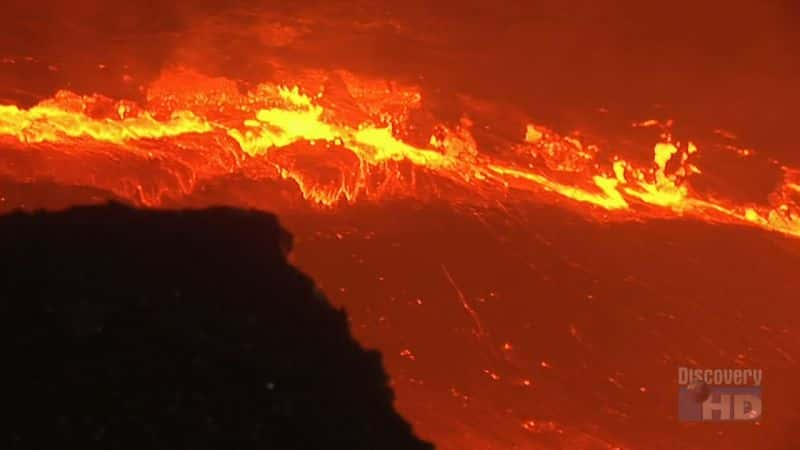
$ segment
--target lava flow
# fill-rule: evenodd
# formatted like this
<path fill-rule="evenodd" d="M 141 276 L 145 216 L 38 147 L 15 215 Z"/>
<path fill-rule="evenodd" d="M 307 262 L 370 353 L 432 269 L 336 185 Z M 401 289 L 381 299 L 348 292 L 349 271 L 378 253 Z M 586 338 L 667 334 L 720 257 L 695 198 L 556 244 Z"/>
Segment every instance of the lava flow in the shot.
<path fill-rule="evenodd" d="M 296 239 L 291 258 L 336 306 L 346 309 L 353 335 L 366 347 L 379 349 L 397 397 L 396 407 L 422 437 L 444 450 L 510 449 L 779 450 L 799 448 L 800 353 L 797 269 L 800 265 L 800 167 L 791 130 L 798 101 L 798 9 L 790 2 L 705 2 L 674 0 L 663 6 L 641 1 L 596 2 L 531 0 L 434 2 L 317 1 L 263 2 L 186 0 L 109 2 L 53 0 L 11 3 L 0 39 L 0 211 L 60 208 L 118 200 L 143 208 L 186 209 L 220 205 L 274 212 Z M 675 372 L 677 367 L 765 369 L 764 420 L 734 424 L 683 424 L 677 415 Z M 258 241 L 258 232 L 232 230 L 242 242 Z"/>
<path fill-rule="evenodd" d="M 62 91 L 28 109 L 9 104 L 0 106 L 1 175 L 17 181 L 54 181 L 65 185 L 98 187 L 139 205 L 160 206 L 166 199 L 178 203 L 202 184 L 235 173 L 252 180 L 280 179 L 293 181 L 307 202 L 325 207 L 396 197 L 418 198 L 436 196 L 458 203 L 481 204 L 528 199 L 549 202 L 567 199 L 566 206 L 605 220 L 630 220 L 689 217 L 707 222 L 745 224 L 800 237 L 800 214 L 797 201 L 800 191 L 799 170 L 783 166 L 784 178 L 768 204 L 742 204 L 725 200 L 725 193 L 700 193 L 692 188 L 691 179 L 716 168 L 695 166 L 691 158 L 700 151 L 695 143 L 674 140 L 667 125 L 650 120 L 633 126 L 661 126 L 662 132 L 653 147 L 651 164 L 639 166 L 578 137 L 561 135 L 533 122 L 519 130 L 519 140 L 491 150 L 481 148 L 473 134 L 474 122 L 465 114 L 458 123 L 415 123 L 415 113 L 425 110 L 422 90 L 386 80 L 363 79 L 346 72 L 298 76 L 292 86 L 264 83 L 243 91 L 234 81 L 204 76 L 186 69 L 172 69 L 148 87 L 145 104 Z M 344 88 L 326 90 L 331 79 L 342 80 Z"/>

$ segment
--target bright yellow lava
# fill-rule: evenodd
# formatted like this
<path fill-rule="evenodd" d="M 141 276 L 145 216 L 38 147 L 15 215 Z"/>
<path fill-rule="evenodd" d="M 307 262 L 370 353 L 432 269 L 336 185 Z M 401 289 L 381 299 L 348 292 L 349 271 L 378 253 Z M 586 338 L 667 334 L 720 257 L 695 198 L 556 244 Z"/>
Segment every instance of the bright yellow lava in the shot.
<path fill-rule="evenodd" d="M 193 168 L 192 180 L 238 170 L 248 157 L 274 169 L 274 175 L 295 181 L 307 200 L 328 206 L 386 195 L 391 182 L 413 195 L 416 187 L 403 176 L 399 164 L 404 164 L 462 187 L 465 192 L 476 191 L 476 198 L 494 195 L 503 200 L 516 192 L 559 196 L 590 212 L 598 209 L 621 219 L 648 217 L 692 217 L 713 222 L 739 223 L 800 237 L 800 213 L 792 197 L 800 191 L 800 181 L 788 178 L 780 190 L 782 201 L 779 206 L 739 205 L 697 196 L 687 180 L 701 171 L 688 161 L 699 149 L 692 143 L 680 146 L 667 139 L 654 145 L 651 167 L 637 167 L 619 157 L 606 164 L 597 160 L 597 149 L 573 137 L 564 137 L 534 123 L 520 130 L 518 151 L 529 156 L 529 161 L 480 153 L 467 120 L 453 128 L 439 125 L 426 146 L 414 146 L 399 136 L 394 125 L 408 123 L 404 113 L 374 115 L 381 105 L 365 104 L 361 109 L 370 113 L 367 117 L 323 106 L 320 94 L 310 97 L 298 87 L 260 86 L 251 93 L 219 93 L 199 91 L 189 96 L 161 96 L 159 105 L 131 106 L 129 102 L 111 102 L 112 108 L 97 108 L 98 97 L 82 97 L 65 91 L 29 109 L 0 104 L 0 152 L 17 152 L 46 145 L 80 161 L 82 149 L 103 143 L 121 158 L 127 152 L 142 149 L 145 141 L 157 141 L 161 144 L 148 146 L 146 153 L 163 161 L 179 160 Z M 132 197 L 130 186 L 115 185 L 112 177 L 105 181 L 87 161 L 86 174 L 55 174 L 57 168 L 42 168 L 41 177 L 72 178 L 76 184 L 95 182 L 119 195 Z M 332 185 L 328 171 L 323 183 L 308 160 L 337 171 Z M 393 97 L 418 103 L 420 97 L 409 91 Z M 241 153 L 230 162 L 222 156 L 231 146 Z M 197 148 L 203 149 L 204 160 L 197 160 Z M 355 164 L 342 157 L 342 152 L 350 153 Z M 192 183 L 183 184 L 181 190 L 190 192 Z M 201 140 L 188 146 L 189 138 Z M 648 121 L 637 126 L 653 126 Z M 157 206 L 157 198 L 147 203 Z M 168 103 L 177 107 L 163 108 Z"/>

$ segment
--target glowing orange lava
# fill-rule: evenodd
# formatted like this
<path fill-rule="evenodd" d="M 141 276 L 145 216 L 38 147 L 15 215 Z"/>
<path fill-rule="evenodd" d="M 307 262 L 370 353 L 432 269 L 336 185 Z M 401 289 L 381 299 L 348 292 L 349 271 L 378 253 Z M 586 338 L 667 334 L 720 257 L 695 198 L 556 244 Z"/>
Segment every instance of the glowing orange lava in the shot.
<path fill-rule="evenodd" d="M 307 202 L 328 207 L 395 196 L 436 195 L 458 202 L 532 199 L 561 202 L 597 218 L 624 220 L 688 217 L 711 222 L 745 224 L 800 237 L 800 170 L 784 167 L 785 178 L 770 205 L 738 204 L 694 192 L 689 179 L 702 173 L 690 160 L 699 150 L 693 142 L 677 143 L 667 131 L 653 147 L 651 166 L 642 168 L 617 156 L 601 160 L 599 148 L 573 137 L 564 137 L 540 125 L 530 124 L 519 132 L 519 142 L 500 154 L 482 151 L 473 136 L 471 121 L 465 118 L 455 126 L 436 124 L 426 145 L 412 144 L 406 132 L 414 127 L 409 113 L 422 107 L 422 93 L 416 88 L 381 81 L 363 80 L 349 73 L 338 74 L 345 82 L 348 92 L 330 94 L 312 81 L 289 87 L 265 83 L 244 91 L 228 80 L 210 78 L 175 68 L 149 87 L 145 104 L 63 92 L 28 109 L 0 104 L 0 154 L 26 160 L 25 168 L 4 163 L 1 174 L 16 180 L 52 180 L 69 185 L 100 187 L 138 204 L 157 206 L 166 198 L 178 199 L 192 192 L 198 183 L 236 172 L 253 179 L 281 179 L 294 181 Z M 421 174 L 460 190 L 457 200 L 447 198 L 446 191 L 429 192 L 415 181 Z M 145 188 L 141 173 L 156 166 L 154 187 Z M 134 171 L 113 164 L 131 157 L 139 164 Z M 637 126 L 653 126 L 652 120 Z"/>

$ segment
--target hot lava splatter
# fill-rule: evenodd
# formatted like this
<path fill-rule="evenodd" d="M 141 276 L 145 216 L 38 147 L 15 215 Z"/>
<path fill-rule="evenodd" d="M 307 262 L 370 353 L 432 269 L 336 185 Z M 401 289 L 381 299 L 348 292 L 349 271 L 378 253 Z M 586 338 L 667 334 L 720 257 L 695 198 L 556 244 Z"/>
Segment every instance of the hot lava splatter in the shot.
<path fill-rule="evenodd" d="M 1 175 L 21 181 L 49 180 L 69 185 L 98 187 L 137 204 L 159 207 L 165 199 L 179 200 L 207 181 L 234 173 L 252 180 L 272 179 L 293 182 L 307 202 L 323 207 L 395 197 L 439 197 L 459 204 L 533 200 L 559 203 L 602 220 L 632 220 L 687 217 L 705 221 L 748 225 L 800 237 L 800 170 L 783 166 L 784 179 L 767 204 L 742 204 L 725 200 L 724 193 L 702 195 L 692 188 L 691 179 L 714 169 L 695 166 L 692 157 L 702 150 L 691 141 L 676 141 L 667 127 L 653 120 L 635 124 L 639 127 L 662 126 L 661 138 L 652 145 L 650 165 L 638 165 L 582 139 L 559 134 L 533 122 L 520 129 L 518 142 L 490 151 L 483 150 L 474 138 L 473 123 L 466 115 L 456 124 L 430 123 L 427 142 L 422 142 L 412 113 L 425 109 L 421 89 L 385 80 L 370 80 L 345 72 L 300 76 L 294 85 L 266 83 L 244 89 L 231 80 L 207 77 L 185 69 L 172 69 L 148 87 L 145 103 L 62 91 L 28 109 L 9 104 L 0 106 Z M 328 89 L 325 81 L 333 77 L 343 81 L 344 89 Z"/>

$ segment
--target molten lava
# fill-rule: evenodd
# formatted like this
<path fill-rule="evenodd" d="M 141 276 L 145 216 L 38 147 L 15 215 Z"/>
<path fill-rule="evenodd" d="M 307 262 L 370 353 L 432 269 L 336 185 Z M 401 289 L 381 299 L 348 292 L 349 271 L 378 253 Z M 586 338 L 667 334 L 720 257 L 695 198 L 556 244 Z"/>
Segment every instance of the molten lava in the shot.
<path fill-rule="evenodd" d="M 330 74 L 344 80 L 346 92 L 327 92 L 325 84 L 306 76 L 291 87 L 265 83 L 244 91 L 230 80 L 206 77 L 184 69 L 173 69 L 149 86 L 145 104 L 61 91 L 29 109 L 0 104 L 0 138 L 3 176 L 22 181 L 48 180 L 70 185 L 99 187 L 140 205 L 158 206 L 167 198 L 178 201 L 204 182 L 233 173 L 252 179 L 280 179 L 293 181 L 307 201 L 324 207 L 394 197 L 440 196 L 457 203 L 488 203 L 504 200 L 558 201 L 559 197 L 567 199 L 568 206 L 605 220 L 690 217 L 704 221 L 745 224 L 800 237 L 798 169 L 784 168 L 785 179 L 773 195 L 774 204 L 740 204 L 724 200 L 724 194 L 704 195 L 693 190 L 689 179 L 702 171 L 689 160 L 699 151 L 695 143 L 675 141 L 666 127 L 654 146 L 651 166 L 639 166 L 573 136 L 562 136 L 542 126 L 530 123 L 519 131 L 519 142 L 498 150 L 484 151 L 473 136 L 473 123 L 465 116 L 457 125 L 432 124 L 428 143 L 413 143 L 409 135 L 418 130 L 411 113 L 424 108 L 422 94 L 416 87 L 365 79 L 346 73 Z M 635 126 L 661 125 L 650 120 Z M 131 157 L 139 163 L 125 165 Z M 428 183 L 416 182 L 423 176 Z"/>

